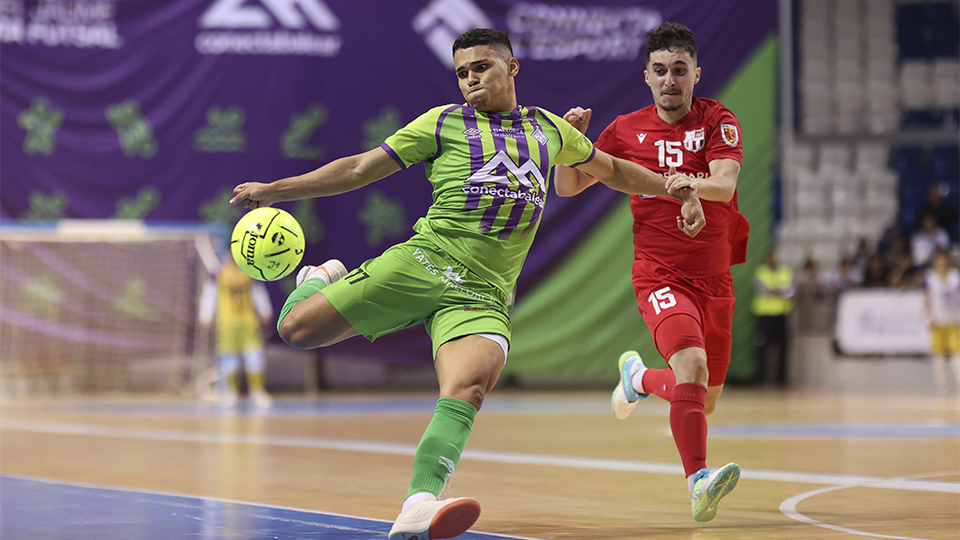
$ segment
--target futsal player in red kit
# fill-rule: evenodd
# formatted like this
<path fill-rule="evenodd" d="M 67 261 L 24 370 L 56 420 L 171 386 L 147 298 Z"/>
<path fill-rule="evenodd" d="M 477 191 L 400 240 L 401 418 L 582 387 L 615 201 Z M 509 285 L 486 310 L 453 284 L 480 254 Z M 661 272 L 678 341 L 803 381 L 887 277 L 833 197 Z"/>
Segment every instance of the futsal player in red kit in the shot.
<path fill-rule="evenodd" d="M 722 390 L 730 360 L 732 341 L 732 323 L 735 300 L 730 265 L 744 263 L 749 225 L 737 208 L 736 186 L 742 160 L 741 134 L 737 118 L 717 100 L 694 97 L 693 90 L 701 75 L 693 33 L 683 25 L 666 22 L 650 34 L 646 48 L 645 80 L 652 90 L 654 105 L 617 117 L 602 133 L 594 146 L 614 156 L 631 160 L 663 175 L 667 192 L 688 188 L 699 193 L 707 223 L 699 235 L 692 239 L 677 228 L 678 200 L 648 195 L 628 184 L 610 186 L 631 194 L 635 251 L 632 278 L 640 311 L 670 369 L 647 369 L 636 352 L 628 351 L 619 358 L 621 381 L 612 395 L 613 410 L 619 419 L 625 419 L 640 400 L 652 393 L 670 402 L 670 425 L 688 481 L 694 520 L 704 522 L 715 518 L 718 502 L 735 487 L 741 473 L 735 462 L 714 470 L 706 468 L 707 416 L 713 411 Z M 566 178 L 569 189 L 560 195 L 574 195 L 596 182 L 591 176 L 565 166 L 556 172 Z M 576 107 L 565 114 L 565 119 L 585 134 L 593 111 Z"/>

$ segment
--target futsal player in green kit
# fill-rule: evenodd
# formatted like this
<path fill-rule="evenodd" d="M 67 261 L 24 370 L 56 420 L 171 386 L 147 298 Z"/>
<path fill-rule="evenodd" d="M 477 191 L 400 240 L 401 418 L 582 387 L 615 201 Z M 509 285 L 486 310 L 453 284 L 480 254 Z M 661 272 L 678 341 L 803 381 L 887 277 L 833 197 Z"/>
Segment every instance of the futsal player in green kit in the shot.
<path fill-rule="evenodd" d="M 251 209 L 283 201 L 335 195 L 357 189 L 421 161 L 433 188 L 433 204 L 414 226 L 415 235 L 349 273 L 339 260 L 302 268 L 298 275 L 297 286 L 280 312 L 278 330 L 284 341 L 300 350 L 326 346 L 359 334 L 369 340 L 423 322 L 432 342 L 441 395 L 416 451 L 409 493 L 389 534 L 389 540 L 424 540 L 456 537 L 468 530 L 480 516 L 480 504 L 472 498 L 444 498 L 443 491 L 458 463 L 485 395 L 493 388 L 505 364 L 511 334 L 508 301 L 539 224 L 554 164 L 574 166 L 616 189 L 675 197 L 683 202 L 677 226 L 693 237 L 705 224 L 699 198 L 689 189 L 672 196 L 665 193 L 665 178 L 631 162 L 615 158 L 595 149 L 591 141 L 561 118 L 541 108 L 518 106 L 514 81 L 520 67 L 506 34 L 492 29 L 474 29 L 460 36 L 453 45 L 456 76 L 466 103 L 434 107 L 392 135 L 378 148 L 334 161 L 308 173 L 266 184 L 249 182 L 236 186 L 231 202 Z"/>

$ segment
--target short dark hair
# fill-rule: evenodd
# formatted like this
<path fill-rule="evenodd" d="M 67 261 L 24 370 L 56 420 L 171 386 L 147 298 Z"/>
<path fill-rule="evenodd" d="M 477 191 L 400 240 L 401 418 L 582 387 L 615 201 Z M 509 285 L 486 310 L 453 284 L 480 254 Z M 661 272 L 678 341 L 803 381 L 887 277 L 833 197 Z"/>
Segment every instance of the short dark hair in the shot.
<path fill-rule="evenodd" d="M 507 34 L 498 30 L 487 28 L 477 28 L 468 31 L 460 35 L 455 41 L 452 48 L 453 53 L 461 49 L 465 49 L 480 45 L 488 45 L 496 49 L 507 58 L 513 57 L 513 51 L 511 43 Z"/>
<path fill-rule="evenodd" d="M 646 45 L 645 60 L 649 63 L 651 53 L 659 50 L 678 51 L 688 52 L 695 61 L 697 57 L 697 48 L 692 31 L 681 23 L 663 22 L 660 26 L 649 34 L 648 40 Z"/>

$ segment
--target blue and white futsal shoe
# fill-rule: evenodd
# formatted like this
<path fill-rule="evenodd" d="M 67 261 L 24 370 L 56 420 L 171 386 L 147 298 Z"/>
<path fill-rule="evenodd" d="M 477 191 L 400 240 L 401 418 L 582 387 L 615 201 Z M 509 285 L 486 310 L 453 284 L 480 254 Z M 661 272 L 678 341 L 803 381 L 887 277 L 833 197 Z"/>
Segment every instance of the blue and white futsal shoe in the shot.
<path fill-rule="evenodd" d="M 647 369 L 639 355 L 636 351 L 627 351 L 619 357 L 620 382 L 614 390 L 611 399 L 612 408 L 617 418 L 621 420 L 627 418 L 639 401 L 647 398 L 650 394 L 637 392 L 632 385 L 632 381 L 635 375 Z"/>
<path fill-rule="evenodd" d="M 708 468 L 701 469 L 695 474 L 694 487 L 691 496 L 692 511 L 694 520 L 698 522 L 706 522 L 712 520 L 716 515 L 719 501 L 736 487 L 740 476 L 740 467 L 735 463 L 730 463 L 711 472 Z"/>

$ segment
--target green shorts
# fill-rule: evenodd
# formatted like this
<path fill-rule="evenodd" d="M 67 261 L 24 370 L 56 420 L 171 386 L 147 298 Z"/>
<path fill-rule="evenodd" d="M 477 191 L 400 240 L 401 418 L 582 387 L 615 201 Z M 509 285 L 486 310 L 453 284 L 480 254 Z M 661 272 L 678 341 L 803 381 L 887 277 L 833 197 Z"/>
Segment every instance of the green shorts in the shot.
<path fill-rule="evenodd" d="M 506 294 L 468 269 L 422 236 L 414 236 L 410 240 L 387 249 L 381 256 L 369 260 L 340 280 L 320 291 L 356 331 L 371 341 L 378 337 L 423 322 L 432 341 L 434 358 L 439 347 L 450 340 L 467 335 L 486 333 L 502 335 L 510 342 L 511 326 L 506 307 Z"/>

